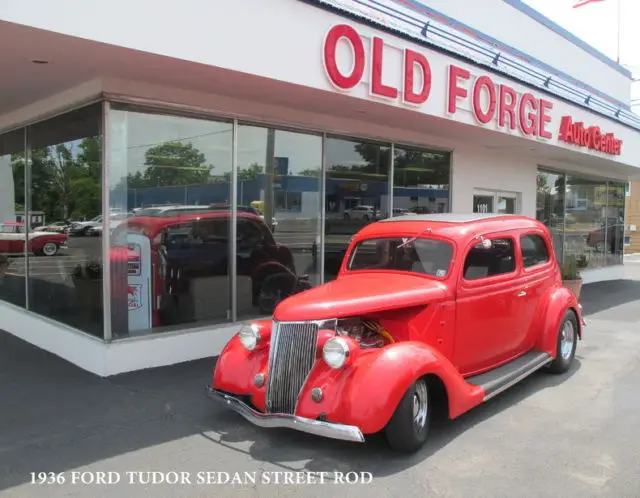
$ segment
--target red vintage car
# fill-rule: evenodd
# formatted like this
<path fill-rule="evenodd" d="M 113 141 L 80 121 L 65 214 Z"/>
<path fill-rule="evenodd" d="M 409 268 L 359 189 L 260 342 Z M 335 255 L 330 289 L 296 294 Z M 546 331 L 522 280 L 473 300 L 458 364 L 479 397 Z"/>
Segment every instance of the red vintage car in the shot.
<path fill-rule="evenodd" d="M 548 228 L 536 220 L 520 216 L 435 214 L 394 217 L 365 226 L 351 241 L 336 280 L 285 299 L 275 308 L 273 320 L 256 321 L 243 327 L 226 346 L 217 360 L 208 394 L 262 427 L 286 427 L 337 439 L 364 442 L 364 436 L 384 430 L 392 449 L 413 452 L 426 442 L 433 406 L 442 401 L 451 420 L 498 394 L 541 368 L 557 374 L 569 370 L 584 326 L 581 308 L 574 294 L 564 286 Z"/>
<path fill-rule="evenodd" d="M 37 255 L 48 256 L 55 256 L 62 249 L 66 249 L 68 235 L 63 233 L 39 231 L 33 231 L 28 234 L 28 239 L 27 252 Z M 0 254 L 11 255 L 20 255 L 25 253 L 25 243 L 27 240 L 24 223 L 8 222 L 0 224 Z"/>

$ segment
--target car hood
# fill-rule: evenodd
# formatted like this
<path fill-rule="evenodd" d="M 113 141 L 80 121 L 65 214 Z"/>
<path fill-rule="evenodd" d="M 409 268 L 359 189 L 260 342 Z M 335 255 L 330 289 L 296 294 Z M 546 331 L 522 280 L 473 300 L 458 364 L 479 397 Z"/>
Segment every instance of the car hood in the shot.
<path fill-rule="evenodd" d="M 443 283 L 420 276 L 396 273 L 360 273 L 341 277 L 336 280 L 289 297 L 277 305 L 274 314 L 274 319 L 280 321 L 297 321 L 347 317 L 386 310 L 425 305 L 431 302 L 440 301 L 446 296 L 447 288 Z"/>

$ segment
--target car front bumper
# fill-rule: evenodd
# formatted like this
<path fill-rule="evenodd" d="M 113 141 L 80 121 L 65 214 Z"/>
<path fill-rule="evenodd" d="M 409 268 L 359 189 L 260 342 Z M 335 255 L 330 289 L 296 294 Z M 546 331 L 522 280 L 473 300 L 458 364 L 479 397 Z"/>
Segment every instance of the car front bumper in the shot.
<path fill-rule="evenodd" d="M 285 428 L 292 429 L 324 437 L 354 442 L 364 443 L 364 436 L 358 427 L 332 423 L 301 417 L 291 415 L 279 414 L 265 414 L 255 410 L 235 397 L 207 386 L 207 393 L 210 398 L 217 402 L 225 405 L 238 413 L 255 425 L 267 428 Z"/>

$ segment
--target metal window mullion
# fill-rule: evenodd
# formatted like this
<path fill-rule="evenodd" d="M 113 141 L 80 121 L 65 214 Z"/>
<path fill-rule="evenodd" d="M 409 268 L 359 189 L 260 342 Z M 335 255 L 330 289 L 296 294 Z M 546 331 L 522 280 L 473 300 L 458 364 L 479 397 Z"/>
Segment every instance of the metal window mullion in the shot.
<path fill-rule="evenodd" d="M 231 221 L 229 230 L 230 244 L 229 250 L 230 268 L 231 316 L 231 322 L 237 321 L 237 210 L 238 166 L 237 162 L 238 150 L 238 120 L 234 119 L 232 125 L 232 162 L 231 185 Z"/>
<path fill-rule="evenodd" d="M 394 166 L 395 148 L 395 144 L 391 143 L 390 147 L 389 160 L 389 179 L 388 183 L 389 187 L 388 200 L 388 218 L 393 217 L 393 209 L 394 187 Z"/>
<path fill-rule="evenodd" d="M 102 244 L 103 292 L 103 333 L 104 341 L 108 343 L 112 341 L 113 336 L 112 332 L 111 273 L 111 263 L 110 259 L 111 241 L 109 212 L 110 206 L 109 171 L 110 171 L 109 155 L 109 139 L 108 128 L 110 121 L 110 103 L 107 101 L 103 101 L 102 109 L 101 132 L 101 158 L 102 166 L 101 170 L 102 184 L 102 235 L 101 240 Z"/>
<path fill-rule="evenodd" d="M 326 216 L 326 184 L 327 162 L 327 156 L 326 152 L 327 146 L 327 136 L 325 132 L 322 135 L 321 160 L 320 183 L 320 246 L 318 250 L 318 256 L 316 260 L 319 264 L 320 280 L 320 284 L 325 283 L 325 238 Z"/>
<path fill-rule="evenodd" d="M 25 236 L 24 253 L 23 257 L 25 262 L 24 266 L 25 270 L 24 280 L 25 286 L 25 309 L 29 311 L 30 307 L 29 290 L 30 286 L 29 275 L 30 271 L 29 264 L 28 244 L 31 206 L 31 191 L 30 187 L 31 177 L 31 155 L 30 144 L 27 126 L 23 130 L 23 141 L 24 147 L 23 151 L 25 156 L 24 179 L 23 191 L 24 195 L 24 208 Z"/>
<path fill-rule="evenodd" d="M 561 261 L 563 265 L 565 261 L 566 249 L 566 242 L 567 220 L 567 186 L 568 176 L 566 173 L 562 175 L 563 177 L 562 186 L 563 184 L 563 190 L 562 194 L 563 198 L 563 212 L 562 235 L 562 254 Z"/>
<path fill-rule="evenodd" d="M 609 198 L 610 188 L 611 182 L 606 180 L 605 185 L 605 240 L 603 250 L 603 265 L 604 267 L 608 266 L 608 261 L 610 258 L 608 257 L 609 239 L 609 210 L 608 212 L 609 204 Z M 614 242 L 614 249 L 615 247 L 615 240 Z"/>

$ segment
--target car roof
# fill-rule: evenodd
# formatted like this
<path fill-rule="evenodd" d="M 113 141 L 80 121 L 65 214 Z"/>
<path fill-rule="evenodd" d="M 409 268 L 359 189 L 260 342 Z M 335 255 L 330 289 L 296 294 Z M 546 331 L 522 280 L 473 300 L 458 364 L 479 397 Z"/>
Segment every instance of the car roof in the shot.
<path fill-rule="evenodd" d="M 490 214 L 478 213 L 441 213 L 443 214 L 408 215 L 398 216 L 384 219 L 366 226 L 356 235 L 357 239 L 396 234 L 405 234 L 409 236 L 417 236 L 429 229 L 433 235 L 458 240 L 469 238 L 484 233 L 517 229 L 544 229 L 545 227 L 542 223 L 535 219 L 519 215 Z"/>

